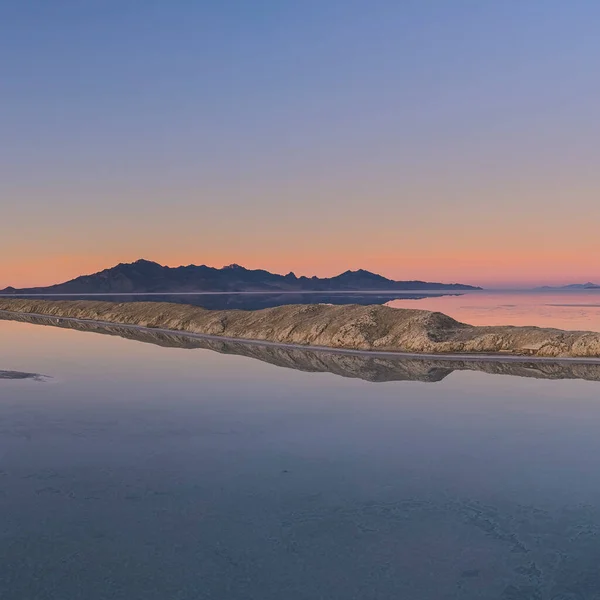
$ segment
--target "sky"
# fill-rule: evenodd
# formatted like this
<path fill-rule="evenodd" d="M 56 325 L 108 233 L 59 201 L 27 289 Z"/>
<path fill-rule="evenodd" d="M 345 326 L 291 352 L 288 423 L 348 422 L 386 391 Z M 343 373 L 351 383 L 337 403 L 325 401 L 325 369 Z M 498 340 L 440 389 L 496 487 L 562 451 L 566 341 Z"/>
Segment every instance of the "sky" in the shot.
<path fill-rule="evenodd" d="M 361 267 L 395 278 L 468 283 L 493 287 L 600 281 L 600 121 L 597 101 L 600 96 L 600 3 L 591 0 L 93 0 L 0 0 L 0 287 L 46 285 L 143 257 L 166 265 L 235 263 L 276 272 L 326 276 Z"/>

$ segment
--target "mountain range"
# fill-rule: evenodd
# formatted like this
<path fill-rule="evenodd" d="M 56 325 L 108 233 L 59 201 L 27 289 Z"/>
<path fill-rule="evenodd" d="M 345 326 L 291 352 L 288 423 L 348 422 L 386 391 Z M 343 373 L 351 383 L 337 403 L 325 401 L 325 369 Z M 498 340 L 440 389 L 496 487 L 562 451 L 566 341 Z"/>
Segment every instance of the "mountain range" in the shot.
<path fill-rule="evenodd" d="M 579 290 L 600 289 L 600 285 L 590 282 L 582 284 L 571 284 L 563 286 L 543 286 L 536 289 L 545 290 Z"/>
<path fill-rule="evenodd" d="M 365 270 L 348 271 L 330 278 L 298 276 L 291 272 L 286 275 L 274 274 L 262 269 L 253 270 L 234 264 L 221 268 L 191 265 L 176 267 L 163 266 L 155 262 L 142 259 L 132 263 L 122 263 L 94 274 L 81 276 L 66 282 L 44 287 L 25 288 L 19 289 L 8 287 L 0 292 L 6 294 L 99 294 L 122 293 L 173 293 L 196 292 L 240 292 L 247 291 L 268 292 L 297 291 L 365 291 L 434 290 L 471 290 L 482 289 L 475 286 L 454 283 L 449 284 L 419 281 L 395 281 Z"/>

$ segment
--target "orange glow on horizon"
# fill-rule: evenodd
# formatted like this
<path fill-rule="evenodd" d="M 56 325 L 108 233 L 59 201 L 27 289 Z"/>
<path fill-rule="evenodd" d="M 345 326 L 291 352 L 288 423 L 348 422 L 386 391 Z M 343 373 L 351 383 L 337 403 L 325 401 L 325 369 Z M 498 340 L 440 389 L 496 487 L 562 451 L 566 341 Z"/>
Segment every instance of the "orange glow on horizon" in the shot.
<path fill-rule="evenodd" d="M 600 275 L 593 256 L 588 256 L 586 261 L 579 260 L 575 254 L 562 252 L 521 255 L 517 252 L 489 254 L 449 253 L 442 256 L 434 253 L 409 256 L 366 256 L 359 253 L 332 254 L 327 256 L 304 254 L 300 256 L 280 251 L 263 255 L 257 253 L 244 257 L 231 254 L 203 254 L 201 260 L 193 256 L 160 254 L 117 256 L 84 256 L 70 255 L 29 257 L 3 264 L 0 273 L 0 287 L 36 287 L 60 283 L 82 275 L 94 273 L 123 262 L 132 262 L 142 257 L 172 267 L 193 264 L 220 267 L 234 262 L 251 269 L 266 269 L 272 272 L 284 274 L 292 271 L 298 275 L 330 277 L 349 269 L 354 270 L 361 268 L 398 280 L 422 280 L 449 283 L 463 283 L 485 287 L 513 287 L 552 284 L 582 283 L 590 280 L 600 282 Z"/>

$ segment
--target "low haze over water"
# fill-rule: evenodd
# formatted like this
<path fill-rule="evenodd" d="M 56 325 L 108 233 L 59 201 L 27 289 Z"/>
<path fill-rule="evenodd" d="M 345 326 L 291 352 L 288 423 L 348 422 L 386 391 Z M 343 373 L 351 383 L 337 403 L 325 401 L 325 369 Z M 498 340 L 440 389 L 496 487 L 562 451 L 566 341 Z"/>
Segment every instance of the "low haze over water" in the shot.
<path fill-rule="evenodd" d="M 448 369 L 424 361 L 356 363 L 355 358 L 255 350 L 255 358 L 206 350 L 157 346 L 177 343 L 159 336 L 153 344 L 111 336 L 0 320 L 0 418 L 2 443 L 0 556 L 2 597 L 13 599 L 186 600 L 225 598 L 232 600 L 393 599 L 593 599 L 600 588 L 600 478 L 596 459 L 600 452 L 600 389 L 598 368 L 562 369 L 524 364 L 515 368 L 498 366 L 497 372 L 522 373 L 527 377 Z M 387 368 L 406 380 L 394 381 L 384 375 Z"/>

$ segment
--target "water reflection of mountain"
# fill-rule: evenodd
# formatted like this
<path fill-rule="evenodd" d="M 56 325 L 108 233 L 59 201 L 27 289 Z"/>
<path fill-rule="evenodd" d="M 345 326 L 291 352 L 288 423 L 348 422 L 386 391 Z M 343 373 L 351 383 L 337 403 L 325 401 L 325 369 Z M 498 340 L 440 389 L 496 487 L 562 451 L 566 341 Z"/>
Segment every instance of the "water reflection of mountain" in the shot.
<path fill-rule="evenodd" d="M 140 330 L 117 325 L 104 325 L 93 323 L 80 323 L 53 318 L 0 314 L 0 319 L 17 321 L 109 335 L 166 347 L 192 349 L 206 349 L 221 353 L 249 357 L 277 366 L 313 373 L 327 373 L 374 382 L 407 381 L 439 382 L 455 371 L 477 371 L 491 374 L 555 380 L 560 379 L 579 379 L 600 382 L 600 364 L 568 362 L 532 361 L 525 359 L 517 361 L 462 359 L 434 359 L 404 358 L 350 354 L 340 352 L 269 346 L 245 342 L 223 341 L 194 338 L 182 334 L 148 330 Z"/>
<path fill-rule="evenodd" d="M 99 300 L 115 302 L 167 302 L 192 305 L 212 310 L 236 309 L 245 310 L 254 310 L 292 304 L 316 304 L 314 303 L 341 305 L 356 304 L 361 305 L 384 304 L 391 301 L 401 299 L 421 299 L 430 297 L 453 296 L 463 295 L 459 293 L 429 292 L 400 292 L 374 292 L 307 293 L 209 293 L 187 294 L 133 294 L 127 295 L 119 294 L 97 295 L 36 295 L 35 299 L 56 300 L 62 299 L 69 300 Z M 19 294 L 10 297 L 19 298 Z"/>

